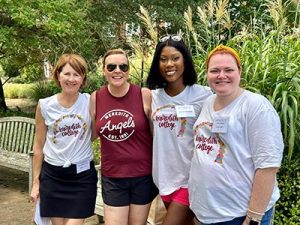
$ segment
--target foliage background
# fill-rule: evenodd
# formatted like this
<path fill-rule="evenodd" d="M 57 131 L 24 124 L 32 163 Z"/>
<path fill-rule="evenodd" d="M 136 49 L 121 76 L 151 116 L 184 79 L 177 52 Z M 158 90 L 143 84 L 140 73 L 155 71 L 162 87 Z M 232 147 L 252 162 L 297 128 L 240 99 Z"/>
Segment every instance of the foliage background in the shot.
<path fill-rule="evenodd" d="M 280 115 L 285 144 L 284 161 L 278 177 L 282 195 L 276 209 L 275 224 L 299 224 L 300 218 L 299 189 L 300 185 L 299 176 L 300 137 L 299 132 L 300 119 L 299 115 L 300 75 L 299 71 L 300 49 L 300 5 L 299 0 L 256 0 L 250 1 L 224 0 L 192 1 L 125 0 L 121 2 L 113 0 L 101 1 L 91 0 L 85 1 L 63 0 L 65 1 L 51 0 L 46 1 L 38 0 L 27 1 L 23 0 L 0 0 L 0 77 L 6 77 L 0 81 L 0 109 L 5 110 L 4 94 L 2 90 L 3 83 L 7 78 L 14 77 L 14 82 L 23 83 L 35 83 L 34 87 L 25 89 L 26 95 L 36 99 L 50 95 L 58 91 L 54 84 L 46 80 L 43 75 L 43 62 L 46 58 L 53 64 L 62 53 L 73 52 L 83 55 L 88 60 L 90 84 L 84 91 L 91 92 L 105 83 L 101 73 L 101 57 L 107 48 L 122 47 L 129 51 L 131 66 L 131 81 L 143 85 L 147 75 L 158 36 L 168 33 L 181 33 L 192 51 L 198 74 L 198 83 L 206 84 L 204 63 L 207 53 L 218 44 L 222 43 L 234 47 L 241 54 L 243 70 L 243 86 L 247 89 L 262 94 L 270 100 Z M 10 95 L 24 96 L 10 89 L 7 82 L 4 86 L 6 97 Z M 161 20 L 165 21 L 165 27 L 159 27 Z"/>

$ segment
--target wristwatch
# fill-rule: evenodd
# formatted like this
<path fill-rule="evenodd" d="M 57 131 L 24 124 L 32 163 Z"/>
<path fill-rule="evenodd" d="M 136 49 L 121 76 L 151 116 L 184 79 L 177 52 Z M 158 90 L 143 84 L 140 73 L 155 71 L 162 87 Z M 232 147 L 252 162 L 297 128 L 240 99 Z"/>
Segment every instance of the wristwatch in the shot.
<path fill-rule="evenodd" d="M 249 225 L 260 225 L 260 222 L 255 220 L 250 220 Z"/>

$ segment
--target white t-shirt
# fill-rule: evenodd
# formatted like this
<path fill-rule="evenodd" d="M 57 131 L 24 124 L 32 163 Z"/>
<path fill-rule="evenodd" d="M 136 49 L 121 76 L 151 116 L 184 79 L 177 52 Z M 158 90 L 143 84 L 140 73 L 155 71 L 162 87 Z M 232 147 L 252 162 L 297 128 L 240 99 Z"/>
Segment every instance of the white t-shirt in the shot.
<path fill-rule="evenodd" d="M 89 103 L 90 95 L 85 93 L 83 94 L 80 93 L 75 103 L 69 108 L 65 108 L 59 104 L 56 95 L 43 99 L 39 100 L 42 116 L 47 127 L 46 141 L 43 150 L 44 156 L 44 160 L 51 165 L 68 167 L 72 164 L 76 164 L 79 162 L 87 160 L 91 161 L 93 158 L 91 143 L 91 120 L 89 112 Z"/>
<path fill-rule="evenodd" d="M 205 99 L 212 94 L 209 88 L 194 84 L 196 85 L 188 86 L 180 93 L 176 96 L 171 97 L 162 89 L 153 90 L 152 93 L 153 98 L 152 103 L 152 119 L 154 128 L 153 131 L 153 179 L 159 190 L 161 195 L 167 195 L 177 190 L 182 187 L 186 188 L 188 184 L 188 179 L 193 149 L 193 135 L 192 131 L 194 123 L 197 119 Z M 176 110 L 177 106 L 181 106 L 183 107 Z M 178 112 L 180 115 L 176 116 Z"/>
<path fill-rule="evenodd" d="M 194 126 L 194 139 L 195 149 L 191 165 L 190 177 L 189 182 L 190 206 L 198 219 L 204 223 L 214 223 L 231 220 L 234 218 L 246 215 L 251 194 L 254 175 L 256 169 L 260 168 L 279 167 L 281 163 L 283 150 L 283 142 L 281 130 L 280 120 L 277 113 L 269 101 L 262 96 L 245 90 L 242 94 L 226 107 L 219 111 L 214 111 L 213 106 L 216 96 L 212 96 L 205 102 L 201 113 Z M 279 198 L 279 190 L 276 182 L 271 199 L 267 208 L 270 209 Z"/>

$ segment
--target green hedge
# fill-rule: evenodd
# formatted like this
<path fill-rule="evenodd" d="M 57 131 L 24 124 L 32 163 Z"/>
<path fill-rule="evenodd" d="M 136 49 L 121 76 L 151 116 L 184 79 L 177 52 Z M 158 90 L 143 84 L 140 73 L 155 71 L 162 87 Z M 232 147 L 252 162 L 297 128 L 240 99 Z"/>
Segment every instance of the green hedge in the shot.
<path fill-rule="evenodd" d="M 279 200 L 276 205 L 275 215 L 275 219 L 274 224 L 277 225 L 300 225 L 300 160 L 296 159 L 289 161 L 286 158 L 283 162 L 278 175 L 278 183 L 280 190 L 281 195 Z"/>

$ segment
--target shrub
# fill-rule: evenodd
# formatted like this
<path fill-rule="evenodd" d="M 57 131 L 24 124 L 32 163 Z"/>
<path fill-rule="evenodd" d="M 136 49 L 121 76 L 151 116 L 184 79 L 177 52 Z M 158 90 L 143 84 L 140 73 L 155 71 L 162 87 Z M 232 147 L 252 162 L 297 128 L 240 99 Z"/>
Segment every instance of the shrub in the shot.
<path fill-rule="evenodd" d="M 19 97 L 18 96 L 17 91 L 18 93 L 18 88 L 16 88 L 16 85 L 12 85 L 8 84 L 4 86 L 4 94 L 5 98 L 10 98 L 14 99 Z"/>
<path fill-rule="evenodd" d="M 42 79 L 44 75 L 43 71 L 43 67 L 42 67 L 38 64 L 31 64 L 33 65 L 28 65 L 22 69 L 20 75 L 14 78 L 13 81 L 15 83 L 28 83 L 26 84 L 37 82 L 35 81 L 40 80 Z"/>
<path fill-rule="evenodd" d="M 28 112 L 18 111 L 14 111 L 8 110 L 4 112 L 5 111 L 0 110 L 0 118 L 3 117 L 15 116 L 19 116 L 33 118 L 35 117 L 35 113 L 33 112 Z"/>
<path fill-rule="evenodd" d="M 48 81 L 50 82 L 45 81 L 41 81 L 37 83 L 32 87 L 32 93 L 30 97 L 32 99 L 35 101 L 37 101 L 42 98 L 48 97 L 55 94 L 56 93 L 60 92 L 60 88 L 56 86 L 55 82 L 53 81 Z"/>
<path fill-rule="evenodd" d="M 279 200 L 276 205 L 275 216 L 274 224 L 279 225 L 295 225 L 299 224 L 300 212 L 300 165 L 298 159 L 294 159 L 290 161 L 286 158 L 285 158 L 279 172 L 278 177 L 278 185 L 280 189 L 281 195 Z"/>
<path fill-rule="evenodd" d="M 32 86 L 33 88 L 33 84 L 31 85 L 21 85 L 24 87 L 18 90 L 18 98 L 30 98 L 30 97 L 33 93 Z"/>
<path fill-rule="evenodd" d="M 31 84 L 20 84 L 8 83 L 4 85 L 4 94 L 5 98 L 27 98 L 31 96 L 32 94 L 32 87 L 35 85 Z"/>
<path fill-rule="evenodd" d="M 90 72 L 87 77 L 87 86 L 81 91 L 83 92 L 90 93 L 90 94 L 94 91 L 98 89 L 105 84 L 105 80 L 104 76 L 101 75 L 97 72 Z"/>
<path fill-rule="evenodd" d="M 92 142 L 92 146 L 93 150 L 94 158 L 95 165 L 98 165 L 100 162 L 100 151 L 99 149 L 100 145 L 100 141 L 101 140 L 97 139 Z"/>

